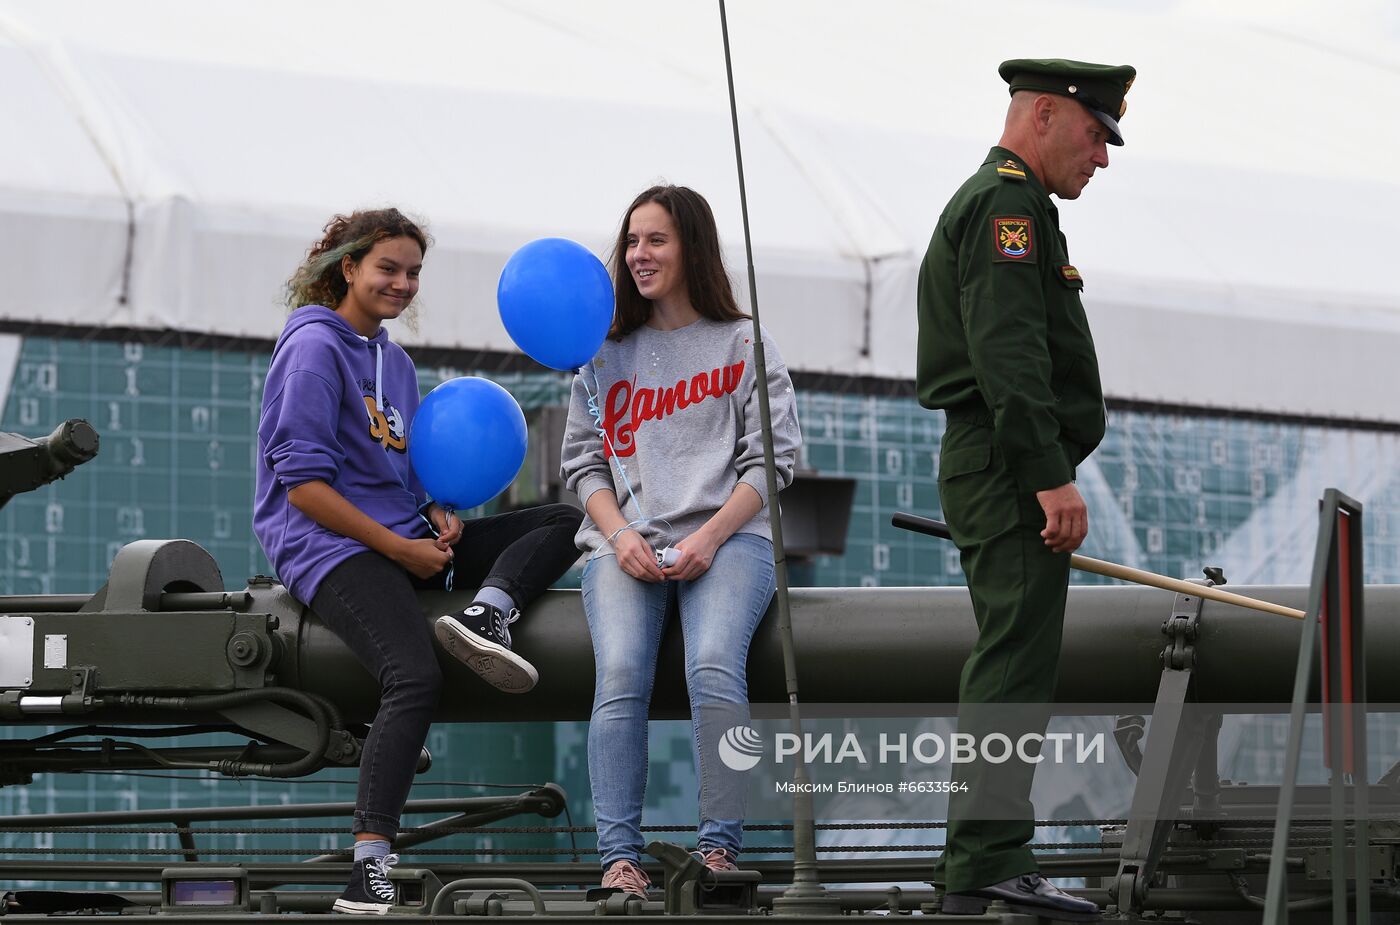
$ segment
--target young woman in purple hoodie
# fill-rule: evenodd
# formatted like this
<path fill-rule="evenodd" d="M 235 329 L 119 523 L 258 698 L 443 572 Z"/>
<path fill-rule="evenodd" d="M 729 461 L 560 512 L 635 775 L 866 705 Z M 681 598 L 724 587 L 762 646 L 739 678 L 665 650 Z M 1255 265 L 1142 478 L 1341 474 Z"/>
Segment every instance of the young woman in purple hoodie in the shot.
<path fill-rule="evenodd" d="M 265 384 L 259 428 L 254 529 L 280 580 L 344 641 L 383 688 L 379 709 L 364 744 L 354 820 L 355 862 L 349 886 L 333 906 L 337 913 L 385 913 L 394 899 L 387 872 L 398 857 L 389 853 L 443 681 L 429 630 L 414 589 L 443 587 L 450 568 L 457 586 L 481 588 L 470 607 L 439 618 L 433 629 L 447 650 L 501 690 L 523 692 L 533 687 L 538 675 L 528 662 L 511 651 L 509 629 L 521 609 L 564 573 L 577 556 L 572 540 L 582 517 L 571 505 L 552 505 L 466 521 L 428 499 L 408 460 L 408 434 L 420 400 L 416 371 L 406 352 L 390 341 L 381 322 L 399 318 L 413 303 L 428 239 L 418 226 L 394 208 L 335 217 L 288 284 L 289 320 L 275 347 Z M 463 453 L 491 452 L 491 447 L 469 446 Z"/>

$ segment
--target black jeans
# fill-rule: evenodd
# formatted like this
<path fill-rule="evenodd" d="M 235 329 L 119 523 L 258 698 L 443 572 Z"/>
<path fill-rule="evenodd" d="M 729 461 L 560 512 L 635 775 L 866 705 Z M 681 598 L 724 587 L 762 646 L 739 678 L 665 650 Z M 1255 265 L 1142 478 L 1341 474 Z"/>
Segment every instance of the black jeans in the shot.
<path fill-rule="evenodd" d="M 413 578 L 405 569 L 376 552 L 366 551 L 338 565 L 322 582 L 310 606 L 324 623 L 342 639 L 381 686 L 380 706 L 364 744 L 352 831 L 377 833 L 391 840 L 397 835 L 400 816 L 443 683 L 432 633 L 417 601 L 414 588 L 442 588 L 444 573 L 427 580 Z M 454 547 L 455 587 L 463 589 L 489 585 L 506 591 L 522 609 L 562 575 L 579 555 L 572 541 L 583 514 L 566 504 L 555 504 L 465 521 L 461 538 Z"/>

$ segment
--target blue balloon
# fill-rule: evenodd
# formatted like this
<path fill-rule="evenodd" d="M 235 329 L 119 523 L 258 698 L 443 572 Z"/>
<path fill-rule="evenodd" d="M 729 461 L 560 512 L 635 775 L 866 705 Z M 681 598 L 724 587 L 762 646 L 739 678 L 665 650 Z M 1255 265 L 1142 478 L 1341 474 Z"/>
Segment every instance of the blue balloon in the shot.
<path fill-rule="evenodd" d="M 423 400 L 411 426 L 408 449 L 411 462 L 426 491 L 441 506 L 461 511 L 484 503 L 502 492 L 514 479 L 523 464 L 528 441 L 525 417 L 516 400 L 502 387 L 487 379 L 467 376 L 446 380 L 431 391 Z"/>
<path fill-rule="evenodd" d="M 602 262 L 581 244 L 562 238 L 544 238 L 526 244 L 513 254 L 502 271 L 497 290 L 498 307 L 504 326 L 519 348 L 538 362 L 553 369 L 572 370 L 590 361 L 602 344 L 611 325 L 614 311 L 613 284 Z"/>

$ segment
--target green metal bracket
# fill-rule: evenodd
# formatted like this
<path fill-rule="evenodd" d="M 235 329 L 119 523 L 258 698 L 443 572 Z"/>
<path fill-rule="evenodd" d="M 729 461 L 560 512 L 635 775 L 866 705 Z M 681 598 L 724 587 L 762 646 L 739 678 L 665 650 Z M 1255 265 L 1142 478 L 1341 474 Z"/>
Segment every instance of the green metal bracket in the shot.
<path fill-rule="evenodd" d="M 713 915 L 758 914 L 758 886 L 762 875 L 752 870 L 711 871 L 695 855 L 679 845 L 654 840 L 646 846 L 646 851 L 663 864 L 664 909 L 666 915 Z"/>
<path fill-rule="evenodd" d="M 1331 770 L 1332 841 L 1328 864 L 1332 882 L 1332 913 L 1334 921 L 1370 921 L 1370 890 L 1356 889 L 1354 916 L 1348 914 L 1348 880 L 1361 884 L 1370 882 L 1371 857 L 1368 813 L 1367 747 L 1362 507 L 1359 503 L 1333 488 L 1324 493 L 1307 610 L 1296 664 L 1285 765 L 1274 830 L 1263 918 L 1264 925 L 1286 925 L 1289 916 L 1286 889 L 1288 840 L 1301 753 L 1304 716 L 1317 648 L 1321 637 L 1326 763 Z M 1349 871 L 1346 859 L 1348 817 L 1354 820 L 1354 866 Z"/>

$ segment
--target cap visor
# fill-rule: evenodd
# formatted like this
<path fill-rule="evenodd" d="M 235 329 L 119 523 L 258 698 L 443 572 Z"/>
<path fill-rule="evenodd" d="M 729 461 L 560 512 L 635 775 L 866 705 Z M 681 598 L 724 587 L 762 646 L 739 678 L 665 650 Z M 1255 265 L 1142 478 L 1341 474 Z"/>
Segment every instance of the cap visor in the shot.
<path fill-rule="evenodd" d="M 1108 114 L 1093 108 L 1085 107 L 1100 121 L 1109 129 L 1110 136 L 1107 143 L 1117 146 L 1122 146 L 1124 143 L 1119 126 L 1116 120 Z"/>

